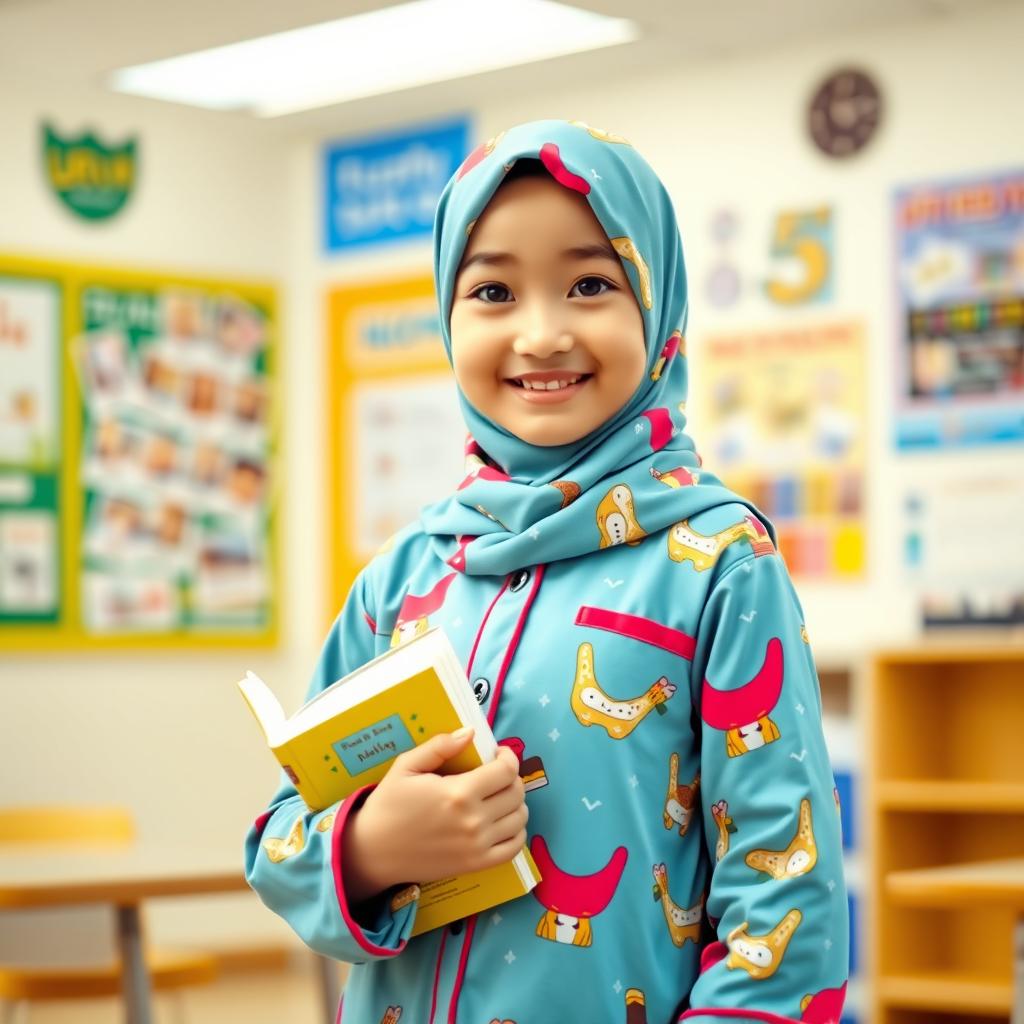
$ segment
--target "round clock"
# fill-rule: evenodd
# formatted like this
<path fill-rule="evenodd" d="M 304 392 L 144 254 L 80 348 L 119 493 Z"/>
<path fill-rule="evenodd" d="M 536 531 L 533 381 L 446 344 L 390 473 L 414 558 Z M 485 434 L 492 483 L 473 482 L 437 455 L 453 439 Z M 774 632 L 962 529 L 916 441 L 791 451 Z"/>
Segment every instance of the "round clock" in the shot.
<path fill-rule="evenodd" d="M 820 150 L 830 157 L 844 158 L 859 152 L 874 135 L 880 121 L 881 111 L 881 95 L 874 81 L 863 71 L 853 68 L 844 68 L 829 75 L 815 92 L 808 109 L 808 126 L 812 139 Z"/>

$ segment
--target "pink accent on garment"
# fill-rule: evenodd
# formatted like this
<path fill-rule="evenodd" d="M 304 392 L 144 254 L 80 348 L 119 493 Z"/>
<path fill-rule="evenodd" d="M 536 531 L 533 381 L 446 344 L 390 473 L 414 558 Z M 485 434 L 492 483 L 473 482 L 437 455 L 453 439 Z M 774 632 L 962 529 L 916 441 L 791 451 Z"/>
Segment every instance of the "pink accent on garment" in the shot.
<path fill-rule="evenodd" d="M 605 866 L 591 875 L 573 875 L 559 868 L 554 861 L 542 836 L 534 835 L 530 842 L 530 850 L 541 876 L 541 880 L 533 890 L 533 896 L 547 909 L 566 914 L 576 918 L 593 917 L 601 913 L 612 899 L 619 883 L 628 857 L 627 849 L 621 846 L 616 849 Z"/>
<path fill-rule="evenodd" d="M 800 1024 L 795 1019 L 765 1011 L 737 1008 L 728 1008 L 714 1009 L 707 1008 L 703 1009 L 692 1009 L 685 1012 L 678 1018 L 679 1022 L 698 1017 L 708 1016 L 732 1019 L 753 1020 L 770 1024 Z"/>
<path fill-rule="evenodd" d="M 650 446 L 652 451 L 658 451 L 662 449 L 668 444 L 672 437 L 673 426 L 669 410 L 665 408 L 657 408 L 646 411 L 642 414 L 649 422 L 651 427 Z"/>
<path fill-rule="evenodd" d="M 467 920 L 466 933 L 462 948 L 454 987 L 448 1015 L 448 1024 L 457 1024 L 457 1011 L 458 1003 L 464 981 L 471 944 L 478 916 L 474 915 Z"/>
<path fill-rule="evenodd" d="M 352 917 L 344 885 L 341 849 L 345 826 L 352 810 L 374 789 L 376 785 L 369 785 L 361 788 L 349 796 L 342 804 L 337 812 L 331 835 L 331 864 L 335 887 L 336 896 L 341 914 L 354 939 L 364 951 L 374 956 L 391 958 L 398 955 L 406 946 L 406 940 L 402 939 L 396 949 L 391 949 L 379 946 L 367 939 L 362 928 Z"/>
<path fill-rule="evenodd" d="M 604 630 L 649 644 L 689 660 L 693 659 L 696 643 L 695 638 L 681 631 L 644 617 L 590 606 L 582 606 L 578 611 L 575 624 Z"/>
<path fill-rule="evenodd" d="M 544 565 L 538 565 L 535 570 L 533 584 L 525 602 L 498 673 L 492 693 L 490 710 L 488 716 L 488 724 L 493 727 L 499 706 L 504 683 L 506 677 L 526 623 L 527 616 L 534 601 L 544 574 Z"/>
<path fill-rule="evenodd" d="M 547 143 L 541 148 L 539 156 L 546 169 L 557 182 L 567 188 L 588 195 L 591 189 L 590 184 L 583 178 L 568 170 L 561 158 L 559 147 L 553 143 Z"/>
<path fill-rule="evenodd" d="M 364 619 L 370 630 L 372 634 L 376 634 L 376 622 L 368 613 L 364 611 L 363 613 Z"/>
<path fill-rule="evenodd" d="M 701 953 L 700 964 L 700 973 L 703 973 L 727 957 L 729 951 L 727 945 L 719 941 L 716 941 L 706 946 Z"/>
<path fill-rule="evenodd" d="M 270 809 L 260 814 L 254 821 L 253 828 L 259 838 L 262 834 L 273 813 Z"/>
<path fill-rule="evenodd" d="M 821 990 L 813 996 L 801 1016 L 800 1021 L 804 1024 L 839 1024 L 845 1000 L 847 985 L 845 981 L 841 987 Z"/>
<path fill-rule="evenodd" d="M 453 572 L 441 578 L 427 594 L 420 596 L 407 594 L 402 605 L 395 625 L 428 617 L 439 610 L 443 604 L 448 590 L 457 574 Z"/>
<path fill-rule="evenodd" d="M 748 683 L 734 690 L 718 690 L 705 678 L 703 685 L 701 716 L 704 722 L 716 729 L 726 731 L 752 723 L 768 715 L 777 704 L 783 685 L 783 648 L 779 638 L 773 638 L 768 641 L 763 665 L 759 671 Z"/>

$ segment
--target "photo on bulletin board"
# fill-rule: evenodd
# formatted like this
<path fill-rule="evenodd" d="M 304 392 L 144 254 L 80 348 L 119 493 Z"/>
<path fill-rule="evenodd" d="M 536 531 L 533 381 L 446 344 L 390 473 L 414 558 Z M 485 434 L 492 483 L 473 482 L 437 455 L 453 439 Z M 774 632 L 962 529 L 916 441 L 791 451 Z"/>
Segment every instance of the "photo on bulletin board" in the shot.
<path fill-rule="evenodd" d="M 15 270 L 11 265 L 0 263 L 0 628 L 24 624 L 55 624 L 60 616 L 60 505 L 62 397 L 61 338 L 63 319 L 63 293 L 58 280 Z"/>
<path fill-rule="evenodd" d="M 865 342 L 862 326 L 851 322 L 832 322 L 795 328 L 740 331 L 706 337 L 696 351 L 705 392 L 698 441 L 704 461 L 726 484 L 753 501 L 777 526 L 780 548 L 791 574 L 805 578 L 842 579 L 861 576 L 865 568 L 864 466 L 866 426 L 865 399 Z"/>
<path fill-rule="evenodd" d="M 0 332 L 18 344 L 0 344 L 0 634 L 11 647 L 180 646 L 240 643 L 266 645 L 276 641 L 276 421 L 274 375 L 275 295 L 268 285 L 188 279 L 63 263 L 29 262 L 6 256 L 0 260 Z"/>
<path fill-rule="evenodd" d="M 897 190 L 894 200 L 898 318 L 896 341 L 898 372 L 896 443 L 899 449 L 930 449 L 1024 441 L 1024 171 L 941 184 L 926 184 Z"/>
<path fill-rule="evenodd" d="M 422 507 L 453 492 L 463 475 L 466 430 L 459 406 L 454 380 L 444 351 L 432 274 L 413 274 L 381 280 L 337 285 L 328 292 L 328 476 L 331 492 L 328 545 L 333 562 L 328 595 L 328 617 L 332 619 L 342 605 L 356 573 L 395 532 L 416 519 Z"/>

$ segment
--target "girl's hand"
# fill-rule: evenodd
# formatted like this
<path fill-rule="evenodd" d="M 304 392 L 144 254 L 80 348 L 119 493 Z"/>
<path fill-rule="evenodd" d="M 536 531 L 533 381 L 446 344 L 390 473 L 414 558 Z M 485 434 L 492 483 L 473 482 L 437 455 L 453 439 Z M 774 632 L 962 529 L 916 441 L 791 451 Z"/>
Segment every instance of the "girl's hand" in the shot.
<path fill-rule="evenodd" d="M 401 883 L 422 883 L 485 869 L 510 861 L 525 846 L 528 813 L 517 758 L 511 750 L 501 746 L 495 761 L 462 774 L 442 776 L 435 772 L 467 746 L 474 732 L 469 728 L 438 736 L 396 758 L 385 777 L 347 824 L 343 852 L 346 894 L 355 903 Z"/>

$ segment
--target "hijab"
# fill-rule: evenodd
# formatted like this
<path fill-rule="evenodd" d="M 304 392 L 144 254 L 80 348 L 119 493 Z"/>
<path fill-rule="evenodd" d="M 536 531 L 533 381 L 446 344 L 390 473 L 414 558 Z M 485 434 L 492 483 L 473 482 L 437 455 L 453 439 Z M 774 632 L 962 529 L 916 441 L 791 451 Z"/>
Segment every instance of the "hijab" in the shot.
<path fill-rule="evenodd" d="M 591 433 L 572 443 L 548 447 L 530 444 L 484 416 L 459 392 L 460 405 L 469 433 L 466 449 L 467 475 L 454 494 L 421 510 L 421 524 L 451 568 L 473 575 L 501 575 L 526 567 L 628 544 L 716 506 L 739 502 L 750 509 L 762 534 L 763 515 L 703 469 L 691 438 L 686 434 L 687 359 L 685 341 L 688 300 L 682 245 L 671 199 L 656 173 L 624 138 L 576 121 L 542 120 L 515 126 L 474 149 L 449 181 L 439 201 L 434 222 L 434 273 L 442 335 L 449 362 L 452 358 L 450 320 L 455 282 L 472 227 L 518 160 L 539 160 L 556 183 L 583 195 L 622 261 L 643 318 L 647 368 L 635 392 L 622 408 Z"/>

